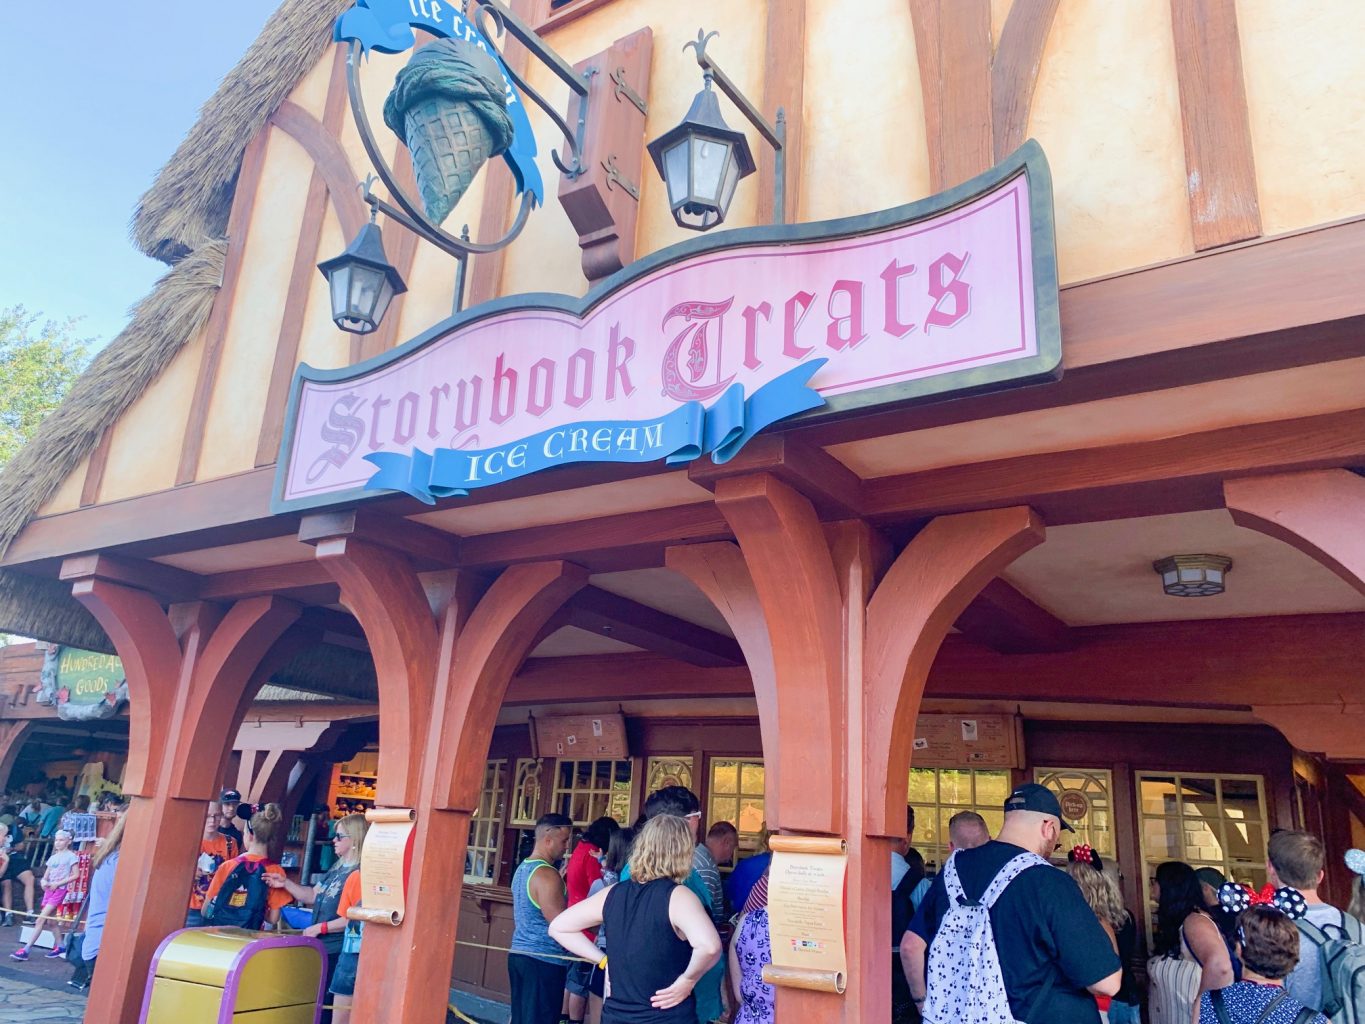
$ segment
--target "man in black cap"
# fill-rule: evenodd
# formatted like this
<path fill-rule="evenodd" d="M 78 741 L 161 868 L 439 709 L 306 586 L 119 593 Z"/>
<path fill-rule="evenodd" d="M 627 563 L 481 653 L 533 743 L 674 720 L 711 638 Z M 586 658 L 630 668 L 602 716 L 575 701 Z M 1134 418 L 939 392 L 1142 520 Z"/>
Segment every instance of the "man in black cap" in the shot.
<path fill-rule="evenodd" d="M 251 809 L 242 807 L 242 801 L 241 794 L 234 789 L 226 788 L 221 791 L 219 800 L 221 815 L 221 821 L 218 832 L 236 841 L 236 848 L 240 850 L 245 848 L 243 833 L 239 823 L 239 814 L 244 812 L 249 815 Z"/>
<path fill-rule="evenodd" d="M 1018 872 L 989 907 L 989 919 L 1004 989 L 1014 1019 L 1031 1024 L 1099 1024 L 1095 995 L 1113 995 L 1120 986 L 1121 966 L 1112 944 L 1074 882 L 1066 873 L 1036 859 Z M 1004 802 L 1004 824 L 997 838 L 976 848 L 956 850 L 951 861 L 968 904 L 978 904 L 999 874 L 1020 857 L 1049 858 L 1060 846 L 1061 832 L 1075 830 L 1064 820 L 1056 796 L 1044 786 L 1030 783 L 1017 787 Z M 952 908 L 943 871 L 936 877 L 901 944 L 901 959 L 916 1005 L 923 1005 L 926 993 L 926 959 L 942 924 Z"/>

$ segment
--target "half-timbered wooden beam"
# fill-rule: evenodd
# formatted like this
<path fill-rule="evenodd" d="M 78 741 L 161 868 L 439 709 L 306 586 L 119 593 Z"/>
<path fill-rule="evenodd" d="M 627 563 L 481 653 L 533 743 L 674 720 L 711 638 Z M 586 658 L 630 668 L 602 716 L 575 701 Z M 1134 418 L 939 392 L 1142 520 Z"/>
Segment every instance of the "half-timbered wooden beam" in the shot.
<path fill-rule="evenodd" d="M 729 637 L 595 587 L 584 587 L 565 606 L 565 624 L 701 667 L 733 666 L 743 664 L 743 655 L 737 642 Z"/>
<path fill-rule="evenodd" d="M 1262 231 L 1235 0 L 1171 0 L 1171 12 L 1184 141 L 1187 190 L 1195 250 L 1203 250 L 1255 237 Z"/>
<path fill-rule="evenodd" d="M 315 543 L 322 539 L 338 537 L 353 537 L 408 556 L 414 567 L 420 571 L 453 567 L 461 563 L 460 537 L 424 524 L 367 509 L 349 509 L 343 511 L 314 513 L 304 517 L 299 527 L 299 540 L 304 543 Z"/>
<path fill-rule="evenodd" d="M 271 128 L 267 123 L 248 144 L 242 158 L 227 228 L 228 242 L 222 280 L 203 333 L 204 345 L 175 480 L 177 486 L 196 480 L 214 384 L 217 378 L 246 249 L 248 230 L 264 167 L 267 146 Z"/>
<path fill-rule="evenodd" d="M 846 466 L 823 449 L 785 434 L 763 434 L 753 439 L 731 461 L 717 466 L 709 458 L 693 462 L 689 467 L 689 479 L 713 492 L 720 479 L 758 472 L 769 473 L 806 495 L 823 517 L 854 518 L 861 514 L 863 505 L 863 481 Z"/>
<path fill-rule="evenodd" d="M 1069 649 L 1075 643 L 1066 624 L 1023 594 L 1003 579 L 997 578 L 986 584 L 955 622 L 955 627 L 965 639 L 1005 654 L 1034 653 Z"/>

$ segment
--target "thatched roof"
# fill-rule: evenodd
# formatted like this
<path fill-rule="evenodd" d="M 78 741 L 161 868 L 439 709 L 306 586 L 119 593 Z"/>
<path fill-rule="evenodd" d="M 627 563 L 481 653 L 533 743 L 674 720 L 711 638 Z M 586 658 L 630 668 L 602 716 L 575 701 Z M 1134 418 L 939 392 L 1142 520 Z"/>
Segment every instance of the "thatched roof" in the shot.
<path fill-rule="evenodd" d="M 116 421 L 170 363 L 183 346 L 203 329 L 221 284 L 227 243 L 220 241 L 206 245 L 164 275 L 149 295 L 137 304 L 127 327 L 97 355 L 58 408 L 43 421 L 33 439 L 19 451 L 0 474 L 0 554 L 99 442 L 104 428 Z M 0 630 L 87 649 L 111 651 L 110 643 L 93 618 L 71 598 L 68 584 L 7 571 L 0 573 Z"/>
<path fill-rule="evenodd" d="M 222 282 L 228 218 L 242 153 L 277 107 L 322 57 L 331 43 L 331 24 L 353 0 L 285 0 L 246 54 L 202 109 L 200 118 L 140 202 L 133 219 L 133 238 L 142 251 L 173 266 L 133 311 L 129 325 L 93 361 L 66 398 L 0 475 L 0 554 L 97 444 L 105 427 L 115 422 L 205 326 Z M 70 586 L 53 578 L 0 570 L 0 630 L 71 646 L 114 654 L 113 645 L 94 618 L 71 595 Z M 301 652 L 271 678 L 278 687 L 372 701 L 378 698 L 373 663 L 365 653 L 319 644 Z"/>
<path fill-rule="evenodd" d="M 138 205 L 132 224 L 133 240 L 142 251 L 173 266 L 133 311 L 129 325 L 95 358 L 65 400 L 0 474 L 0 554 L 99 442 L 103 427 L 116 421 L 203 328 L 221 284 L 228 217 L 243 152 L 281 102 L 316 65 L 331 44 L 331 23 L 354 0 L 285 0 L 248 51 L 201 110 L 200 117 Z M 94 619 L 71 597 L 69 586 L 51 578 L 0 570 L 0 630 L 87 649 L 112 652 L 112 645 Z M 362 654 L 357 664 L 327 665 L 327 670 L 338 671 L 356 694 L 373 692 L 372 669 Z M 323 675 L 318 658 L 302 656 L 290 667 L 301 689 Z"/>
<path fill-rule="evenodd" d="M 331 43 L 331 28 L 337 16 L 355 0 L 285 0 L 266 24 L 258 38 L 204 106 L 194 126 L 139 203 L 132 221 L 133 242 L 147 255 L 173 264 L 226 232 L 233 192 L 244 149 L 302 78 L 315 67 Z"/>

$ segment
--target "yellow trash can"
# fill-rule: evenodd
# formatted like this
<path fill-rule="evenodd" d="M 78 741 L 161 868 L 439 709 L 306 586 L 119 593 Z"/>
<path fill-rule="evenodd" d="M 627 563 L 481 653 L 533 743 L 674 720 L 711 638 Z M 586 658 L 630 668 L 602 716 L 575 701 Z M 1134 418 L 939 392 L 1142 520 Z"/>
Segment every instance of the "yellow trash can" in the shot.
<path fill-rule="evenodd" d="M 140 1024 L 318 1024 L 323 1004 L 326 954 L 319 940 L 296 935 L 287 936 L 228 927 L 180 929 L 161 943 L 151 964 Z"/>

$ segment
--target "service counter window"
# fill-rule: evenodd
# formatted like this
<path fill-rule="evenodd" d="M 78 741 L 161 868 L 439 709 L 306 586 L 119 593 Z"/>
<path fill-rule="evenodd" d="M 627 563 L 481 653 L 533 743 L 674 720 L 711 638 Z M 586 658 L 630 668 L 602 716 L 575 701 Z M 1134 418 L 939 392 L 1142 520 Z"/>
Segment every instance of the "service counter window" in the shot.
<path fill-rule="evenodd" d="M 503 833 L 503 805 L 507 764 L 506 760 L 491 760 L 486 762 L 484 779 L 478 808 L 471 817 L 464 875 L 464 881 L 468 883 L 491 885 L 497 881 Z"/>
<path fill-rule="evenodd" d="M 566 815 L 579 827 L 585 827 L 598 817 L 610 816 L 623 825 L 630 824 L 633 773 L 631 760 L 561 760 L 557 761 L 551 805 L 553 811 Z"/>
<path fill-rule="evenodd" d="M 1263 777 L 1243 775 L 1192 775 L 1138 772 L 1136 776 L 1142 858 L 1150 879 L 1159 863 L 1176 859 L 1197 867 L 1215 867 L 1230 879 L 1260 888 L 1267 881 L 1265 868 L 1267 835 Z"/>
<path fill-rule="evenodd" d="M 992 835 L 997 835 L 1003 823 L 1003 805 L 1011 790 L 1011 776 L 1008 770 L 930 768 L 911 768 L 909 775 L 908 804 L 915 809 L 916 823 L 912 844 L 922 855 L 931 871 L 937 871 L 947 858 L 948 823 L 955 814 L 969 809 L 983 816 Z"/>
<path fill-rule="evenodd" d="M 710 772 L 706 821 L 708 826 L 724 820 L 734 824 L 739 834 L 738 858 L 748 856 L 756 850 L 765 821 L 765 768 L 762 758 L 726 758 L 714 757 L 709 760 Z"/>
<path fill-rule="evenodd" d="M 1034 768 L 1034 781 L 1050 789 L 1057 795 L 1063 814 L 1076 831 L 1074 835 L 1063 838 L 1064 849 L 1057 854 L 1059 859 L 1064 858 L 1068 844 L 1087 844 L 1097 851 L 1106 862 L 1113 863 L 1115 859 L 1115 845 L 1112 803 L 1112 773 L 1107 769 Z"/>
<path fill-rule="evenodd" d="M 528 758 L 521 758 L 516 761 L 512 782 L 508 814 L 508 824 L 513 827 L 532 828 L 540 815 L 543 763 L 540 759 Z"/>

